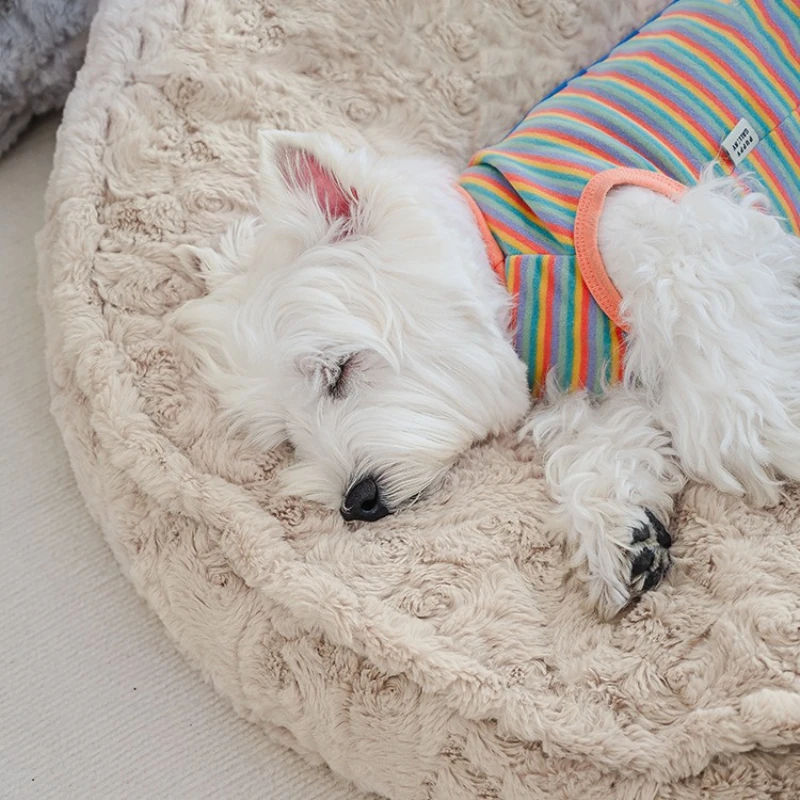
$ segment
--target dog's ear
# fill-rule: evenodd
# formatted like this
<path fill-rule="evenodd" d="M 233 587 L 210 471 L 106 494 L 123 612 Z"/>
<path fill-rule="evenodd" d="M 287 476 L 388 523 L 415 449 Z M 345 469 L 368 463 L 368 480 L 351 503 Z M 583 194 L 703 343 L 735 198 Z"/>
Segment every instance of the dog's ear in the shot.
<path fill-rule="evenodd" d="M 322 214 L 328 223 L 351 222 L 355 217 L 358 198 L 357 190 L 347 181 L 345 163 L 348 157 L 347 151 L 329 136 L 322 134 L 310 134 L 279 131 L 262 131 L 260 135 L 260 168 L 262 183 L 262 203 L 280 208 L 289 203 L 312 203 Z"/>

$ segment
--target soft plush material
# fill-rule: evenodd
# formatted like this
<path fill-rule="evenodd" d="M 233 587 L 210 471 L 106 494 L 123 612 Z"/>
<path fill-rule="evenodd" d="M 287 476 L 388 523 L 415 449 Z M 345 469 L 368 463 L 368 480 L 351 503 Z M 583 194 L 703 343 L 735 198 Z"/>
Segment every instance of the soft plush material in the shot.
<path fill-rule="evenodd" d="M 358 132 L 374 143 L 398 133 L 459 163 L 510 128 L 529 105 L 663 6 L 662 0 L 513 0 L 451 4 L 381 0 L 211 0 L 201 3 L 107 0 L 96 19 L 84 68 L 67 106 L 47 199 L 47 224 L 38 241 L 53 411 L 61 427 L 80 488 L 122 567 L 185 654 L 240 713 L 279 740 L 368 790 L 396 800 L 493 798 L 748 799 L 800 797 L 800 494 L 792 490 L 779 508 L 761 513 L 703 487 L 689 488 L 674 522 L 676 567 L 669 582 L 613 623 L 599 623 L 546 524 L 550 508 L 536 452 L 510 441 L 489 441 L 466 454 L 439 492 L 396 517 L 359 528 L 315 506 L 275 497 L 275 479 L 292 454 L 251 450 L 222 424 L 216 404 L 177 348 L 163 317 L 203 288 L 196 272 L 173 252 L 178 244 L 214 245 L 230 220 L 257 207 L 256 132 L 260 126 Z"/>
<path fill-rule="evenodd" d="M 0 156 L 9 148 L 34 115 L 61 108 L 72 86 L 76 73 L 82 62 L 89 24 L 97 6 L 97 0 L 0 0 Z"/>

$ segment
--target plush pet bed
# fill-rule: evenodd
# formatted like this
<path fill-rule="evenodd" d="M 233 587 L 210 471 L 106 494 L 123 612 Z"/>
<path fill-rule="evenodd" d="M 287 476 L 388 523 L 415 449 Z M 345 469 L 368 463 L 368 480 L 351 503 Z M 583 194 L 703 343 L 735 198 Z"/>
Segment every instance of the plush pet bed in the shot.
<path fill-rule="evenodd" d="M 71 88 L 77 71 L 81 65 L 90 21 L 97 7 L 97 0 L 0 0 L 0 155 L 9 148 L 34 115 L 44 113 L 62 106 Z"/>
<path fill-rule="evenodd" d="M 250 450 L 219 421 L 215 403 L 177 348 L 163 316 L 202 289 L 197 273 L 173 254 L 178 243 L 213 245 L 230 220 L 256 208 L 256 132 L 260 126 L 309 129 L 332 117 L 340 136 L 357 131 L 376 144 L 398 134 L 462 163 L 477 146 L 502 135 L 530 104 L 664 6 L 663 0 L 515 0 L 449 3 L 420 0 L 205 0 L 108 0 L 95 21 L 86 64 L 68 101 L 48 197 L 48 218 L 38 242 L 53 403 L 81 490 L 126 573 L 183 651 L 243 715 L 310 759 L 324 762 L 363 789 L 397 800 L 488 798 L 720 798 L 744 800 L 800 797 L 800 494 L 794 491 L 778 509 L 758 513 L 700 486 L 688 489 L 674 524 L 676 567 L 670 581 L 612 624 L 599 623 L 546 524 L 550 508 L 535 451 L 509 441 L 491 441 L 467 453 L 442 490 L 409 511 L 367 527 L 346 526 L 336 515 L 274 494 L 275 478 L 292 454 Z"/>

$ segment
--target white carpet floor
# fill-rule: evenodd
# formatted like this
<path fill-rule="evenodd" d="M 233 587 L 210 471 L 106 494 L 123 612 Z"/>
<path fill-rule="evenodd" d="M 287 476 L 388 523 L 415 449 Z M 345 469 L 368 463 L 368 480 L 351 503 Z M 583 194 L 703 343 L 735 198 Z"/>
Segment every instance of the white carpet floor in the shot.
<path fill-rule="evenodd" d="M 156 619 L 125 581 L 78 494 L 59 434 L 48 410 L 48 390 L 44 371 L 42 323 L 36 301 L 36 265 L 32 238 L 42 225 L 43 195 L 50 170 L 58 120 L 52 117 L 37 124 L 0 163 L 0 515 L 0 799 L 55 798 L 59 800 L 179 799 L 359 800 L 351 788 L 335 782 L 329 771 L 312 767 L 267 740 L 259 730 L 240 719 L 180 658 Z"/>

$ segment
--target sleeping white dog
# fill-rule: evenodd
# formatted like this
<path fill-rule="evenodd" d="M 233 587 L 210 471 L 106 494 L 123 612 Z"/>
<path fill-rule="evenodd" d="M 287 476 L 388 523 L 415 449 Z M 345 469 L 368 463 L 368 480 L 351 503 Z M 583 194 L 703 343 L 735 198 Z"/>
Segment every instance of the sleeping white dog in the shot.
<path fill-rule="evenodd" d="M 800 241 L 763 208 L 774 196 L 743 192 L 738 177 L 666 177 L 657 157 L 665 152 L 700 173 L 696 151 L 672 142 L 657 121 L 641 120 L 655 91 L 641 74 L 634 77 L 651 95 L 616 96 L 613 75 L 625 66 L 643 34 L 674 23 L 668 13 L 532 112 L 507 140 L 477 156 L 461 183 L 438 158 L 376 156 L 367 147 L 351 153 L 325 134 L 266 132 L 261 135 L 262 214 L 233 225 L 217 249 L 183 247 L 181 255 L 201 262 L 209 293 L 177 310 L 173 321 L 232 420 L 265 449 L 289 439 L 297 460 L 283 475 L 286 490 L 339 509 L 346 520 L 378 520 L 430 492 L 463 451 L 478 440 L 517 428 L 529 409 L 532 383 L 538 399 L 521 431 L 541 446 L 558 525 L 573 546 L 593 603 L 606 618 L 658 583 L 669 567 L 670 535 L 664 527 L 687 477 L 763 505 L 779 501 L 783 479 L 800 480 Z M 616 291 L 622 301 L 609 311 L 621 333 L 621 380 L 597 344 L 593 386 L 564 378 L 564 365 L 540 353 L 546 324 L 520 337 L 529 320 L 510 276 L 541 288 L 545 270 L 581 262 L 580 242 L 587 246 L 607 293 L 592 286 L 591 301 L 603 309 Z M 742 170 L 770 154 L 754 146 L 760 122 L 745 119 L 722 149 Z M 655 155 L 609 158 L 608 152 L 631 117 L 654 134 Z M 561 239 L 545 226 L 551 183 L 584 168 L 577 185 L 564 178 L 553 214 L 572 215 L 580 230 Z M 535 233 L 510 232 L 507 214 L 535 219 Z M 727 4 L 703 0 L 722 14 L 736 13 Z M 563 115 L 577 93 L 581 114 Z M 586 100 L 602 83 L 603 103 Z M 511 294 L 492 270 L 500 265 Z M 589 208 L 582 218 L 570 197 Z M 577 154 L 563 154 L 569 141 L 576 142 Z"/>

